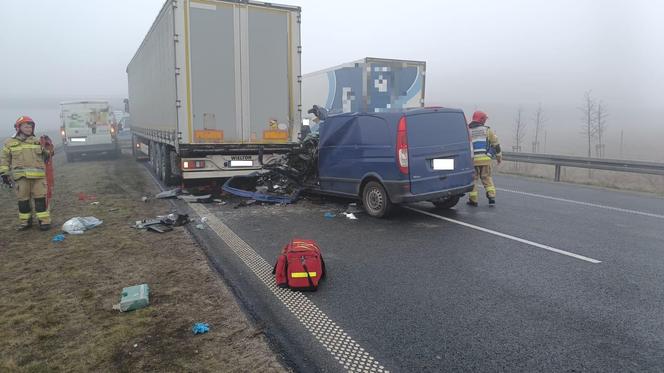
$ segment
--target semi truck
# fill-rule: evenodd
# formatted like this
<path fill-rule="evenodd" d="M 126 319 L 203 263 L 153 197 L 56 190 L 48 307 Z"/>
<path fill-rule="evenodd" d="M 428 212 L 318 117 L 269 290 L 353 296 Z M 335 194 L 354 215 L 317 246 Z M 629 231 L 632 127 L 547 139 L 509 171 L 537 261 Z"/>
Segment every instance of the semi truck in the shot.
<path fill-rule="evenodd" d="M 426 63 L 422 61 L 414 61 L 367 57 L 360 60 L 350 62 L 334 67 L 304 75 L 302 85 L 302 100 L 305 108 L 310 108 L 314 105 L 325 108 L 331 114 L 358 112 L 385 112 L 398 111 L 403 109 L 424 107 Z"/>
<path fill-rule="evenodd" d="M 166 184 L 247 174 L 260 169 L 262 164 L 296 147 L 301 123 L 301 84 L 300 7 L 250 1 L 194 0 L 167 0 L 127 68 L 129 101 L 131 108 L 132 149 L 135 155 L 147 154 L 156 173 Z"/>

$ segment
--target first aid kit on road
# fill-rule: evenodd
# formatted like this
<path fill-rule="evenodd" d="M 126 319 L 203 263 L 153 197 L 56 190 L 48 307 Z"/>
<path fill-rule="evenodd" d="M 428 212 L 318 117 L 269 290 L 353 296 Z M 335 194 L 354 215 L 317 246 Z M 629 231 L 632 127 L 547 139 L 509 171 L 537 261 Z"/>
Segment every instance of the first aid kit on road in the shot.
<path fill-rule="evenodd" d="M 281 253 L 277 259 L 273 272 L 276 282 L 279 287 L 288 288 L 295 290 L 316 291 L 320 281 L 325 275 L 325 265 L 320 248 L 314 240 L 298 239 L 293 239 L 283 248 Z"/>

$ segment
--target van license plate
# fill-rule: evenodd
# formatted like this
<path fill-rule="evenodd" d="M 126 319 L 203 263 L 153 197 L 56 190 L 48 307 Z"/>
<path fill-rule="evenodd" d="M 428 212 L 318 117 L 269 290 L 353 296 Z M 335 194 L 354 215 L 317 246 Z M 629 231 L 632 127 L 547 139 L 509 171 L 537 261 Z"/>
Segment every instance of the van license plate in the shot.
<path fill-rule="evenodd" d="M 249 160 L 231 160 L 230 165 L 232 167 L 252 167 L 253 165 L 253 161 Z"/>
<path fill-rule="evenodd" d="M 433 159 L 433 169 L 436 170 L 453 170 L 455 169 L 454 164 L 454 159 Z"/>

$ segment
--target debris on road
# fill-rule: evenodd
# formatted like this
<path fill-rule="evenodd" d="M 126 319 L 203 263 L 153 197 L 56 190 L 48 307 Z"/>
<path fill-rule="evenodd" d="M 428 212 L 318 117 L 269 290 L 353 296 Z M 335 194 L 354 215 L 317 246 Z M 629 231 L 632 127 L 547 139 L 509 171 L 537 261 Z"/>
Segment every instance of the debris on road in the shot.
<path fill-rule="evenodd" d="M 189 216 L 186 214 L 173 213 L 168 215 L 158 216 L 152 219 L 146 219 L 139 221 L 135 221 L 134 228 L 140 229 L 144 229 L 159 233 L 163 233 L 172 231 L 174 227 L 182 226 L 188 224 L 190 221 Z"/>
<path fill-rule="evenodd" d="M 98 198 L 94 195 L 89 195 L 83 192 L 79 192 L 78 195 L 79 202 L 80 201 L 94 201 Z"/>
<path fill-rule="evenodd" d="M 65 240 L 65 236 L 62 234 L 58 234 L 53 237 L 52 242 L 61 242 Z"/>
<path fill-rule="evenodd" d="M 234 209 L 238 209 L 237 208 L 249 206 L 255 204 L 257 201 L 254 199 L 250 199 L 246 200 L 243 200 L 239 202 L 235 207 L 234 205 Z"/>
<path fill-rule="evenodd" d="M 198 224 L 194 227 L 200 230 L 204 230 L 205 228 L 206 227 L 202 224 Z"/>
<path fill-rule="evenodd" d="M 156 195 L 155 196 L 156 199 L 163 199 L 176 198 L 183 193 L 181 188 L 177 188 L 170 190 L 161 192 Z"/>
<path fill-rule="evenodd" d="M 209 203 L 213 202 L 212 196 L 213 195 L 210 194 L 206 195 L 199 196 L 187 195 L 181 195 L 177 196 L 177 198 L 186 202 L 193 203 Z"/>
<path fill-rule="evenodd" d="M 358 218 L 356 217 L 354 213 L 349 213 L 345 212 L 341 214 L 345 215 L 348 219 L 353 220 L 358 220 Z"/>
<path fill-rule="evenodd" d="M 299 147 L 295 148 L 288 153 L 279 157 L 273 158 L 270 162 L 263 164 L 263 170 L 244 176 L 231 177 L 222 187 L 224 191 L 240 197 L 271 203 L 278 203 L 285 204 L 294 203 L 307 186 L 314 183 L 318 176 L 317 166 L 318 162 L 318 135 L 312 135 L 302 140 Z"/>
<path fill-rule="evenodd" d="M 96 201 L 89 204 L 95 206 L 100 205 L 100 202 Z"/>
<path fill-rule="evenodd" d="M 119 310 L 121 312 L 126 312 L 143 308 L 147 307 L 149 304 L 149 286 L 146 284 L 142 284 L 129 287 L 123 288 L 121 296 L 120 303 L 113 306 L 113 309 Z"/>
<path fill-rule="evenodd" d="M 324 218 L 328 220 L 330 220 L 336 217 L 336 216 L 337 215 L 332 212 L 325 212 L 324 214 Z"/>
<path fill-rule="evenodd" d="M 192 328 L 192 331 L 194 335 L 207 333 L 209 330 L 209 325 L 208 323 L 204 323 L 198 322 L 199 323 L 195 323 Z"/>
<path fill-rule="evenodd" d="M 87 230 L 91 229 L 103 223 L 104 222 L 94 217 L 77 217 L 70 219 L 63 224 L 62 229 L 65 232 L 71 234 L 83 234 Z"/>
<path fill-rule="evenodd" d="M 149 198 L 147 196 L 143 196 L 141 199 L 141 201 L 147 203 L 147 202 Z"/>

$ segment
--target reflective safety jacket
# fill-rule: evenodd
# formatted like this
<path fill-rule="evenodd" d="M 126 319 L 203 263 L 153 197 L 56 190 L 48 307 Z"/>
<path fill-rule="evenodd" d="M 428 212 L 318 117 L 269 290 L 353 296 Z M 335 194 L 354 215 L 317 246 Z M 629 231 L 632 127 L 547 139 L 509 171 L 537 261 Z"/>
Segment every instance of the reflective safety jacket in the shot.
<path fill-rule="evenodd" d="M 494 148 L 495 152 L 496 158 L 502 158 L 499 141 L 497 137 L 491 128 L 478 122 L 471 122 L 469 125 L 469 129 L 473 148 L 474 162 L 474 166 L 491 165 L 491 158 L 489 154 L 490 148 Z"/>
<path fill-rule="evenodd" d="M 6 141 L 0 153 L 0 174 L 6 173 L 10 173 L 13 179 L 17 180 L 21 178 L 36 179 L 45 177 L 45 159 L 48 155 L 47 151 L 43 149 L 38 138 L 32 136 L 22 139 L 18 136 L 14 136 Z"/>

